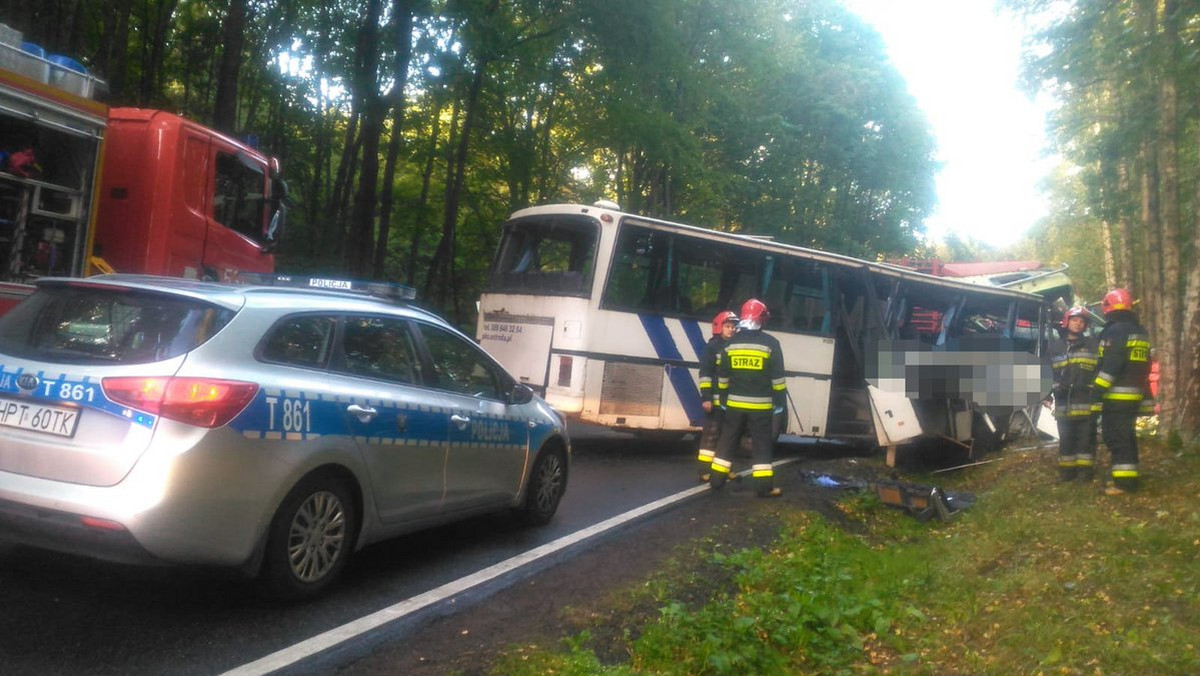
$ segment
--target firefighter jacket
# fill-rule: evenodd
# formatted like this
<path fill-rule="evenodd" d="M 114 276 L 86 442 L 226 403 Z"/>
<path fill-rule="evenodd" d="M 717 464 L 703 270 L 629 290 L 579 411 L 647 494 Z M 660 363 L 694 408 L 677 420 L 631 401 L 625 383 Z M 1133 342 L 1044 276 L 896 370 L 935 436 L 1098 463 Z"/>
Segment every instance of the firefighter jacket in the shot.
<path fill-rule="evenodd" d="M 717 370 L 727 341 L 721 336 L 712 336 L 705 346 L 700 357 L 699 370 L 699 389 L 702 401 L 716 401 L 718 391 L 716 387 Z"/>
<path fill-rule="evenodd" d="M 721 402 L 726 408 L 770 415 L 777 410 L 784 410 L 786 399 L 786 386 L 783 356 L 778 340 L 760 330 L 743 330 L 733 336 L 725 347 L 718 368 L 718 387 Z"/>
<path fill-rule="evenodd" d="M 1111 321 L 1099 335 L 1098 368 L 1094 381 L 1093 400 L 1096 404 L 1103 402 L 1103 407 L 1118 410 L 1139 411 L 1144 399 L 1149 400 L 1147 393 L 1150 364 L 1150 343 L 1146 329 L 1139 324 L 1132 313 L 1122 312 L 1110 313 Z"/>
<path fill-rule="evenodd" d="M 1092 412 L 1092 387 L 1096 376 L 1098 339 L 1080 335 L 1076 340 L 1061 338 L 1050 343 L 1049 350 L 1053 372 L 1055 409 L 1054 414 L 1056 418 L 1078 418 L 1090 416 Z"/>

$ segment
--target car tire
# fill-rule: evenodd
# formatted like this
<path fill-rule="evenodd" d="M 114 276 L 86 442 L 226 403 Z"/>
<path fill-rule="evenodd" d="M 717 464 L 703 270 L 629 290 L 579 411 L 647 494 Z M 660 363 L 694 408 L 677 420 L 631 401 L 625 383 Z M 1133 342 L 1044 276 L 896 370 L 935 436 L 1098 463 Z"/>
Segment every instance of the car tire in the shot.
<path fill-rule="evenodd" d="M 566 490 L 568 470 L 565 452 L 560 447 L 552 446 L 543 449 L 535 461 L 526 490 L 523 504 L 518 511 L 519 518 L 527 525 L 535 526 L 547 524 L 553 517 Z"/>
<path fill-rule="evenodd" d="M 300 599 L 313 597 L 323 592 L 337 579 L 349 560 L 357 531 L 357 513 L 351 492 L 342 481 L 332 477 L 313 476 L 301 481 L 285 498 L 272 520 L 264 555 L 263 580 L 272 596 L 283 599 Z"/>

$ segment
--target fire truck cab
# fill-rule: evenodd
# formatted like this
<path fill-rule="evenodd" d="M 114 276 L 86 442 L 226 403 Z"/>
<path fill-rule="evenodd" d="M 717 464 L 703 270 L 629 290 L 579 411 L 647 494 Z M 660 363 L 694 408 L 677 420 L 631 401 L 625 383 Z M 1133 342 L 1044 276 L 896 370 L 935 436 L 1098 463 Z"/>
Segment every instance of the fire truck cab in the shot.
<path fill-rule="evenodd" d="M 239 272 L 274 272 L 273 250 L 282 229 L 285 189 L 277 161 L 234 139 L 168 112 L 131 108 L 114 108 L 15 70 L 0 68 L 0 314 L 32 290 L 28 283 L 42 276 L 83 276 L 107 271 L 145 273 L 226 281 Z"/>

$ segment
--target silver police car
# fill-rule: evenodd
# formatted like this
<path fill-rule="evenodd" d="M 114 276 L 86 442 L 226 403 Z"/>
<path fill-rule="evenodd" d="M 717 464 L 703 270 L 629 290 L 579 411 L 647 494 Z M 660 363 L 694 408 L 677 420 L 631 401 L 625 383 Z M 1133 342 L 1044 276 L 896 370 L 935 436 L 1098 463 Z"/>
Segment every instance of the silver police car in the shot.
<path fill-rule="evenodd" d="M 391 536 L 489 511 L 512 509 L 532 525 L 550 521 L 567 486 L 571 446 L 561 417 L 469 339 L 429 311 L 356 292 L 348 281 L 299 279 L 304 288 L 281 287 L 275 277 L 256 285 L 232 285 L 140 275 L 109 275 L 80 279 L 42 279 L 33 294 L 0 319 L 0 539 L 121 562 L 162 562 L 237 567 L 260 576 L 277 595 L 294 598 L 316 595 L 336 579 L 354 550 Z"/>

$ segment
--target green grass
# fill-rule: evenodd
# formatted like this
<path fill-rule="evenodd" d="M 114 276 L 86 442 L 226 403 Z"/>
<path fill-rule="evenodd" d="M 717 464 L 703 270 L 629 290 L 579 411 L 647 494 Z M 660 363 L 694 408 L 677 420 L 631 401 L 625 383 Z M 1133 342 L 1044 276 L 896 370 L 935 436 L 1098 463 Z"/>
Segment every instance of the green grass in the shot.
<path fill-rule="evenodd" d="M 713 549 L 710 541 L 682 554 L 658 576 L 612 599 L 609 614 L 627 613 L 620 623 L 602 622 L 565 640 L 557 649 L 515 646 L 494 665 L 494 674 L 1066 674 L 1200 674 L 1200 452 L 1144 439 L 1141 493 L 1117 498 L 1103 496 L 1100 484 L 1057 484 L 1054 451 L 1005 452 L 997 462 L 953 475 L 912 478 L 921 483 L 938 483 L 948 491 L 975 491 L 979 500 L 951 521 L 922 523 L 866 494 L 851 495 L 839 505 L 847 521 L 837 526 L 811 512 L 792 512 L 780 523 L 778 539 L 768 548 L 709 554 L 699 567 L 686 563 Z"/>

